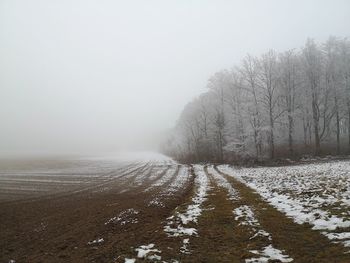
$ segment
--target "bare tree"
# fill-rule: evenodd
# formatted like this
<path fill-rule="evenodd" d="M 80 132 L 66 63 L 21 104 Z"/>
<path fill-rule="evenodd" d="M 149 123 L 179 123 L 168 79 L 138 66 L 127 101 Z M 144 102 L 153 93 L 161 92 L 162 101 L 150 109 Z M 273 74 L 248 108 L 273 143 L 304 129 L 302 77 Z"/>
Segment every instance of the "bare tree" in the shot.
<path fill-rule="evenodd" d="M 212 91 L 215 96 L 215 113 L 213 122 L 216 128 L 216 136 L 218 155 L 218 161 L 222 162 L 224 159 L 224 146 L 225 142 L 224 135 L 224 131 L 226 123 L 225 122 L 225 110 L 224 112 L 225 104 L 225 91 L 229 83 L 229 74 L 226 70 L 215 73 L 213 77 L 209 79 L 208 87 Z"/>
<path fill-rule="evenodd" d="M 298 62 L 298 58 L 294 50 L 289 50 L 280 55 L 280 83 L 285 105 L 285 109 L 287 113 L 288 125 L 288 141 L 289 153 L 292 157 L 294 153 L 293 144 L 294 122 L 295 113 L 297 106 L 296 101 L 296 97 L 297 87 L 300 81 L 299 79 Z M 304 126 L 304 140 L 306 143 L 306 132 Z"/>
<path fill-rule="evenodd" d="M 227 102 L 232 112 L 233 121 L 235 126 L 236 139 L 237 138 L 239 142 L 240 153 L 241 152 L 245 153 L 246 149 L 246 135 L 244 121 L 244 99 L 245 91 L 243 85 L 243 80 L 242 76 L 238 71 L 232 70 L 231 74 L 232 82 L 227 93 Z"/>
<path fill-rule="evenodd" d="M 249 102 L 248 111 L 252 114 L 250 114 L 250 123 L 253 130 L 253 135 L 256 152 L 256 158 L 259 159 L 261 155 L 262 151 L 262 135 L 261 137 L 262 120 L 260 111 L 260 107 L 259 103 L 257 81 L 258 83 L 258 67 L 257 60 L 248 54 L 244 60 L 243 59 L 242 67 L 240 71 L 245 82 L 246 91 L 250 94 L 249 98 L 252 100 Z"/>
<path fill-rule="evenodd" d="M 277 68 L 277 58 L 276 53 L 272 50 L 262 55 L 259 61 L 259 72 L 258 77 L 259 81 L 258 84 L 261 90 L 261 99 L 262 104 L 267 111 L 268 119 L 268 128 L 269 132 L 268 136 L 268 140 L 270 147 L 270 158 L 273 159 L 275 155 L 275 146 L 274 142 L 275 140 L 275 136 L 274 132 L 276 120 L 280 117 L 283 111 L 277 112 L 276 111 L 280 97 L 278 93 L 278 89 L 277 83 L 278 79 Z"/>
<path fill-rule="evenodd" d="M 319 129 L 320 129 L 319 125 L 320 119 L 320 102 L 322 65 L 322 55 L 319 49 L 316 45 L 314 41 L 310 39 L 308 39 L 303 51 L 304 71 L 306 78 L 307 83 L 310 90 L 311 96 L 312 113 L 315 144 L 315 151 L 316 155 L 320 154 L 320 134 Z"/>
<path fill-rule="evenodd" d="M 340 121 L 341 117 L 340 117 L 342 105 L 342 101 L 341 96 L 342 92 L 340 82 L 340 73 L 338 69 L 339 63 L 337 63 L 338 57 L 338 41 L 335 37 L 330 37 L 324 46 L 325 60 L 325 66 L 326 70 L 325 75 L 325 79 L 327 87 L 331 92 L 333 99 L 333 103 L 334 107 L 333 112 L 335 114 L 336 130 L 336 140 L 337 154 L 340 154 Z"/>
<path fill-rule="evenodd" d="M 346 39 L 344 39 L 340 41 L 339 46 L 339 53 L 340 59 L 339 66 L 340 74 L 342 75 L 343 97 L 344 101 L 344 105 L 346 105 L 344 112 L 346 112 L 347 117 L 347 121 L 348 127 L 347 126 L 348 136 L 348 151 L 350 154 L 350 41 Z"/>

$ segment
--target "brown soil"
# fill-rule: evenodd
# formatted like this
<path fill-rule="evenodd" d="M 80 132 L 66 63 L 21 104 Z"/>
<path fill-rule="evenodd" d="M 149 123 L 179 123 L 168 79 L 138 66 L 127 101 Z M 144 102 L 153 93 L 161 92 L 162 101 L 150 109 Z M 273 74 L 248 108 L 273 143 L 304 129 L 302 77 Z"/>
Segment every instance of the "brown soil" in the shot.
<path fill-rule="evenodd" d="M 136 258 L 135 248 L 141 245 L 156 244 L 156 248 L 162 251 L 160 255 L 165 261 L 178 260 L 182 262 L 242 262 L 254 256 L 249 250 L 258 249 L 268 244 L 265 239 L 250 239 L 252 232 L 248 226 L 243 226 L 234 220 L 233 209 L 245 204 L 253 208 L 262 228 L 271 234 L 274 247 L 283 250 L 298 263 L 327 262 L 350 262 L 350 254 L 345 254 L 345 250 L 341 245 L 333 244 L 317 231 L 313 231 L 308 225 L 298 225 L 260 198 L 259 195 L 241 183 L 224 174 L 223 175 L 240 194 L 241 199 L 236 201 L 228 200 L 226 190 L 218 186 L 208 171 L 211 186 L 208 197 L 204 204 L 204 210 L 197 223 L 198 236 L 186 237 L 169 237 L 163 230 L 168 217 L 176 211 L 183 211 L 191 202 L 195 189 L 192 176 L 180 190 L 172 195 L 164 195 L 164 191 L 177 177 L 179 166 L 174 171 L 169 180 L 160 186 L 149 188 L 170 169 L 169 165 L 159 166 L 149 163 L 142 166 L 135 164 L 103 175 L 106 179 L 102 180 L 98 179 L 79 189 L 60 189 L 52 195 L 30 197 L 0 201 L 0 262 L 7 263 L 11 259 L 22 262 L 124 262 L 124 258 Z M 131 208 L 138 212 L 137 216 L 129 215 L 128 220 L 137 219 L 137 222 L 128 222 L 124 224 L 113 222 L 104 224 L 110 219 Z M 183 238 L 190 238 L 190 254 L 179 253 Z M 150 206 L 149 202 L 156 196 L 160 197 L 164 207 Z M 89 245 L 87 242 L 103 237 L 104 243 Z M 162 171 L 156 176 L 152 176 L 156 171 Z M 143 180 L 139 181 L 141 175 Z"/>
<path fill-rule="evenodd" d="M 145 169 L 140 168 L 134 175 L 126 180 L 119 178 L 115 180 L 110 180 L 105 184 L 76 193 L 66 193 L 62 195 L 32 200 L 28 203 L 24 200 L 0 203 L 0 223 L 1 227 L 0 236 L 0 262 L 7 262 L 11 259 L 21 262 L 124 262 L 124 257 L 135 257 L 134 247 L 151 243 L 160 243 L 167 239 L 166 235 L 162 231 L 165 220 L 177 206 L 183 203 L 192 189 L 192 181 L 188 181 L 184 188 L 175 195 L 163 199 L 164 207 L 148 207 L 148 203 L 161 189 L 157 188 L 144 192 L 153 180 L 148 180 L 141 186 L 126 188 L 126 184 L 133 185 L 133 180 Z M 109 219 L 130 208 L 140 212 L 137 216 L 138 223 L 128 223 L 124 225 L 116 224 L 105 224 Z M 104 238 L 104 242 L 98 245 L 88 245 L 88 242 L 98 238 Z M 170 167 L 164 166 L 162 175 Z M 151 174 L 152 168 L 146 178 Z"/>

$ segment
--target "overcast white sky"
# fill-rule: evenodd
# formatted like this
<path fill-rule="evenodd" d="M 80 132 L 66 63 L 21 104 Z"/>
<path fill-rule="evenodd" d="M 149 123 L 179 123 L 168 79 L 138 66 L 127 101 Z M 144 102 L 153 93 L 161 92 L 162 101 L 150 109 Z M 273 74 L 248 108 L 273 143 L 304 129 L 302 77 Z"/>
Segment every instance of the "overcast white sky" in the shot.
<path fill-rule="evenodd" d="M 158 137 L 159 133 L 173 126 L 184 105 L 205 90 L 207 79 L 217 71 L 238 64 L 247 53 L 258 55 L 271 48 L 281 51 L 301 47 L 308 36 L 323 42 L 330 35 L 350 37 L 350 0 L 267 0 L 246 1 L 203 0 L 115 1 L 34 0 L 30 1 L 0 0 L 0 154 L 40 152 L 65 153 L 114 151 L 128 146 L 145 145 L 151 135 Z"/>

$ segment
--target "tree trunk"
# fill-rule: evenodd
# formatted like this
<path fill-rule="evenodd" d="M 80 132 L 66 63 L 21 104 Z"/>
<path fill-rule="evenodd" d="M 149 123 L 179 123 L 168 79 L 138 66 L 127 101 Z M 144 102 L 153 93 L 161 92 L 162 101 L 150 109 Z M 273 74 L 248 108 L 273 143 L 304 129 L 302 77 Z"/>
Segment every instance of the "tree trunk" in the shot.
<path fill-rule="evenodd" d="M 293 117 L 291 115 L 291 111 L 289 108 L 288 117 L 288 122 L 289 128 L 288 135 L 289 149 L 289 153 L 292 157 L 294 153 L 293 146 Z M 304 140 L 305 138 L 305 128 L 304 130 Z"/>
<path fill-rule="evenodd" d="M 336 131 L 337 147 L 337 155 L 341 154 L 340 153 L 340 119 L 338 105 L 337 97 L 336 96 L 334 97 L 336 116 Z"/>
<path fill-rule="evenodd" d="M 305 126 L 303 127 L 304 135 L 304 147 L 307 148 L 307 126 Z"/>
<path fill-rule="evenodd" d="M 271 159 L 274 159 L 275 155 L 275 151 L 274 140 L 274 136 L 273 129 L 271 129 Z"/>
<path fill-rule="evenodd" d="M 348 140 L 349 138 L 348 143 L 348 151 L 350 155 L 350 102 L 348 102 Z"/>
<path fill-rule="evenodd" d="M 320 153 L 320 144 L 319 127 L 319 122 L 318 117 L 317 106 L 315 101 L 312 102 L 313 114 L 313 124 L 314 128 L 315 146 L 315 155 L 319 155 Z"/>
<path fill-rule="evenodd" d="M 219 137 L 219 162 L 223 162 L 223 138 L 221 130 L 219 130 L 219 135 L 218 133 Z"/>
<path fill-rule="evenodd" d="M 252 124 L 254 131 L 254 141 L 256 152 L 256 159 L 259 160 L 261 152 L 261 144 L 259 136 L 259 125 L 257 120 L 256 117 L 253 117 L 253 121 Z"/>
<path fill-rule="evenodd" d="M 308 141 L 307 143 L 308 135 L 308 128 L 307 121 L 306 121 L 304 116 L 302 118 L 303 122 L 303 126 L 304 142 L 304 146 L 306 150 L 308 143 Z"/>
<path fill-rule="evenodd" d="M 270 158 L 273 159 L 274 159 L 275 155 L 274 140 L 274 123 L 272 111 L 272 107 L 270 107 L 270 114 L 269 112 L 270 118 Z"/>
<path fill-rule="evenodd" d="M 346 85 L 345 89 L 348 91 L 347 94 L 347 100 L 348 116 L 348 152 L 350 155 L 350 88 L 348 80 L 348 75 L 346 75 L 345 80 Z"/>
<path fill-rule="evenodd" d="M 336 119 L 337 125 L 336 123 L 337 129 L 337 155 L 341 154 L 340 153 L 340 120 L 339 113 L 337 110 L 336 115 Z"/>
<path fill-rule="evenodd" d="M 315 155 L 320 155 L 320 140 L 318 126 L 318 121 L 317 123 L 314 119 L 314 128 L 315 144 Z"/>
<path fill-rule="evenodd" d="M 312 141 L 312 126 L 310 122 L 308 124 L 308 141 L 309 139 L 308 144 L 311 145 Z"/>
<path fill-rule="evenodd" d="M 256 158 L 258 161 L 259 157 L 259 153 L 258 140 L 257 132 L 258 131 L 254 130 L 254 140 L 256 151 Z M 350 131 L 349 133 L 349 146 L 350 144 Z"/>

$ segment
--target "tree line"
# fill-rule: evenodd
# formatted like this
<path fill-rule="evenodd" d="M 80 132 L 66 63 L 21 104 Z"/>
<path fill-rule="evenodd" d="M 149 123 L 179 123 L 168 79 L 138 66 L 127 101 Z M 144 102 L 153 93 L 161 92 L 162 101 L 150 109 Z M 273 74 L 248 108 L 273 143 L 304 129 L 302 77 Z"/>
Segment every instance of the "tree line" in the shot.
<path fill-rule="evenodd" d="M 215 73 L 208 81 L 206 92 L 186 105 L 176 125 L 163 145 L 163 151 L 181 161 L 213 161 L 220 162 L 225 161 L 273 159 L 279 157 L 294 157 L 306 154 L 344 154 L 350 152 L 350 40 L 331 37 L 324 43 L 319 44 L 309 38 L 303 47 L 297 50 L 293 49 L 280 53 L 271 50 L 259 56 L 247 55 L 238 66 Z"/>

